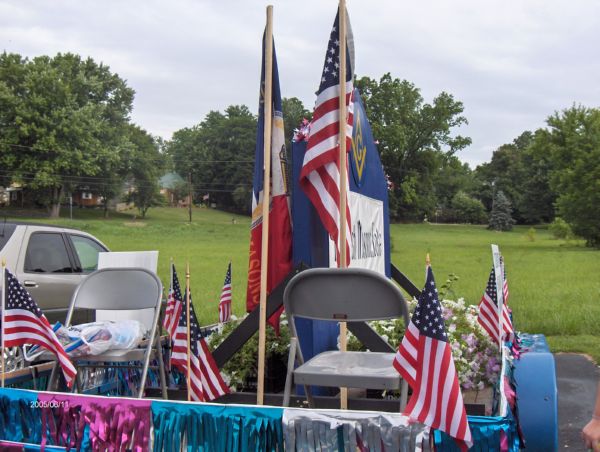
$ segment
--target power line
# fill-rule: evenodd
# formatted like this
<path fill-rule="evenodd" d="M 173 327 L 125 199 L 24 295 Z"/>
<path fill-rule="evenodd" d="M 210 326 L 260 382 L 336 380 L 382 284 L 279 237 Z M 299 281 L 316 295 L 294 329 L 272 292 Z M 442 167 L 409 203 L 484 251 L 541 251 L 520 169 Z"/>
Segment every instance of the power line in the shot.
<path fill-rule="evenodd" d="M 114 183 L 110 178 L 104 177 L 94 177 L 93 180 L 81 180 L 82 178 L 78 176 L 74 176 L 57 174 L 49 174 L 53 176 L 61 177 L 63 183 L 67 183 L 81 186 L 94 187 L 98 189 Z M 228 189 L 224 187 L 252 187 L 252 184 L 248 183 L 209 182 L 195 184 L 194 189 L 195 193 L 210 191 L 221 192 L 234 192 L 236 188 Z M 32 172 L 28 173 L 21 173 L 12 171 L 0 170 L 0 176 L 6 177 L 17 176 L 20 181 L 32 181 L 36 180 L 36 174 Z M 152 187 L 156 185 L 146 181 L 134 181 L 130 185 L 137 187 Z"/>
<path fill-rule="evenodd" d="M 186 162 L 199 164 L 208 163 L 238 163 L 243 164 L 254 163 L 254 160 L 209 160 L 195 159 L 191 159 Z M 51 149 L 47 149 L 25 145 L 11 143 L 4 141 L 0 141 L 0 144 L 12 147 L 34 150 L 34 151 L 51 152 L 58 153 L 65 152 L 67 151 L 61 150 Z M 154 158 L 149 158 L 149 160 L 161 161 L 169 155 L 167 154 L 161 154 L 161 156 Z"/>

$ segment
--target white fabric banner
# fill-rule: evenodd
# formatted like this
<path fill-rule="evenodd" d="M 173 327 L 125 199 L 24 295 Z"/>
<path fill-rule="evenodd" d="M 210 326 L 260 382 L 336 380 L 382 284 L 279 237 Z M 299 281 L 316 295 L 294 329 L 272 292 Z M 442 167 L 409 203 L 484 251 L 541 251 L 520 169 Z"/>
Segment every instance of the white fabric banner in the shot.
<path fill-rule="evenodd" d="M 382 201 L 349 191 L 348 196 L 352 225 L 351 268 L 364 268 L 376 271 L 385 276 L 385 255 L 384 232 L 384 209 Z M 333 242 L 330 238 L 329 245 L 330 267 L 337 267 L 335 248 Z"/>

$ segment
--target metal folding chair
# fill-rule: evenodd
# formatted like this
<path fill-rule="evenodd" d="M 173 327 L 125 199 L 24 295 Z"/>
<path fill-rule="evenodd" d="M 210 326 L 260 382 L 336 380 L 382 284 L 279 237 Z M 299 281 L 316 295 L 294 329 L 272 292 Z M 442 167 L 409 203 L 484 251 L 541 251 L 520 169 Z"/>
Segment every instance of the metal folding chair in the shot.
<path fill-rule="evenodd" d="M 140 382 L 140 387 L 137 395 L 140 399 L 143 394 L 151 358 L 158 360 L 159 375 L 163 398 L 167 399 L 167 390 L 162 349 L 160 342 L 160 332 L 158 326 L 162 294 L 162 285 L 157 275 L 143 268 L 104 268 L 96 271 L 87 276 L 79 285 L 74 294 L 68 311 L 65 326 L 70 326 L 75 309 L 110 310 L 118 311 L 123 310 L 153 310 L 153 318 L 148 338 L 137 348 L 129 350 L 110 350 L 98 355 L 89 355 L 72 358 L 74 365 L 78 368 L 93 367 L 108 368 L 112 367 L 141 368 L 142 372 Z M 53 386 L 58 366 L 56 362 L 48 386 L 50 390 Z M 79 371 L 75 387 L 80 390 Z"/>
<path fill-rule="evenodd" d="M 395 353 L 324 351 L 305 362 L 301 351 L 297 345 L 298 335 L 295 323 L 295 317 L 338 322 L 358 322 L 399 318 L 404 318 L 405 325 L 408 325 L 409 315 L 408 307 L 398 287 L 388 279 L 376 272 L 364 269 L 347 269 L 319 268 L 304 271 L 295 276 L 286 287 L 284 294 L 284 304 L 292 339 L 284 397 L 284 406 L 288 406 L 292 382 L 304 385 L 308 401 L 310 407 L 314 407 L 314 400 L 309 386 L 338 387 L 388 390 L 401 390 L 400 409 L 406 405 L 408 386 L 392 365 Z M 292 371 L 296 357 L 299 365 Z"/>

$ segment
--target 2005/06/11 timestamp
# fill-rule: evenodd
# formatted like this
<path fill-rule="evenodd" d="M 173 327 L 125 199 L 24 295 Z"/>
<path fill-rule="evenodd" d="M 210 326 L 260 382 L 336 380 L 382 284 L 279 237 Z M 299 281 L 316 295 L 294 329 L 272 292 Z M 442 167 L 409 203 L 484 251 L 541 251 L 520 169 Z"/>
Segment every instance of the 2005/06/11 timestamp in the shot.
<path fill-rule="evenodd" d="M 44 401 L 36 400 L 34 401 L 30 401 L 30 407 L 33 408 L 68 408 L 69 406 L 69 402 L 67 401 L 60 401 L 56 400 Z"/>

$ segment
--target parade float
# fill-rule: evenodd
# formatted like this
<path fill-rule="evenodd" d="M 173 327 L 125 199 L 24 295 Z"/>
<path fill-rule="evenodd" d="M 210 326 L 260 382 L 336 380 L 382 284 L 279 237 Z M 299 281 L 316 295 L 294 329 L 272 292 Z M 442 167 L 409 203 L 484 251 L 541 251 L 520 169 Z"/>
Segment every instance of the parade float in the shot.
<path fill-rule="evenodd" d="M 315 450 L 458 450 L 472 443 L 471 450 L 557 450 L 557 405 L 554 361 L 543 336 L 516 332 L 507 309 L 504 270 L 498 247 L 492 246 L 492 273 L 486 289 L 489 317 L 482 320 L 482 308 L 439 297 L 417 287 L 391 261 L 387 181 L 359 93 L 352 85 L 354 52 L 349 39 L 345 4 L 342 0 L 331 36 L 313 122 L 299 128 L 290 147 L 285 144 L 270 6 L 264 40 L 249 269 L 248 315 L 215 342 L 211 354 L 190 301 L 188 269 L 183 291 L 172 272 L 166 315 L 160 322 L 166 334 L 157 339 L 150 334 L 150 348 L 155 347 L 138 369 L 108 365 L 77 371 L 78 378 L 68 373 L 62 360 L 63 378 L 55 361 L 37 362 L 21 369 L 8 368 L 9 356 L 4 352 L 8 307 L 8 284 L 3 282 L 3 353 L 0 422 L 0 449 L 5 450 Z M 349 267 L 382 274 L 402 288 L 411 308 L 411 323 L 353 323 L 300 319 L 294 324 L 302 337 L 298 346 L 305 361 L 327 350 L 366 349 L 395 356 L 394 367 L 412 386 L 406 407 L 401 394 L 391 391 L 359 392 L 314 387 L 314 406 L 307 407 L 303 387 L 293 388 L 289 407 L 283 407 L 283 394 L 269 392 L 265 384 L 268 357 L 267 322 L 279 329 L 285 290 L 291 280 L 308 268 Z M 435 362 L 403 343 L 409 331 L 418 343 L 427 333 L 415 333 L 421 310 L 428 301 L 439 307 L 438 321 L 443 317 L 441 342 L 453 357 L 456 379 L 450 386 L 463 389 L 449 414 L 444 399 L 448 386 L 438 383 L 424 387 L 423 362 Z M 258 330 L 256 383 L 232 392 L 220 372 Z M 427 412 L 417 412 L 416 398 L 422 397 L 433 407 Z M 446 422 L 446 417 L 465 423 L 462 433 Z M 415 362 L 397 365 L 404 353 Z M 284 373 L 291 374 L 295 363 L 291 359 Z M 428 266 L 427 283 L 433 283 L 433 274 Z M 168 389 L 160 388 L 165 372 Z M 336 77 L 326 77 L 335 67 Z M 273 339 L 289 338 L 283 333 Z"/>

